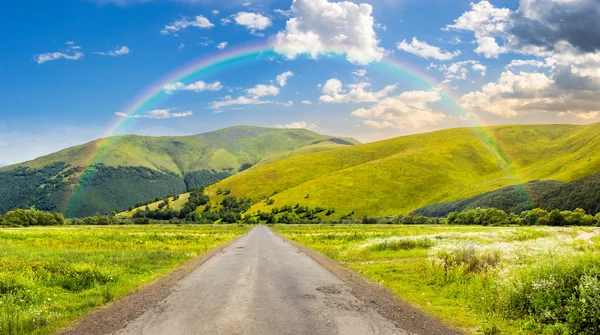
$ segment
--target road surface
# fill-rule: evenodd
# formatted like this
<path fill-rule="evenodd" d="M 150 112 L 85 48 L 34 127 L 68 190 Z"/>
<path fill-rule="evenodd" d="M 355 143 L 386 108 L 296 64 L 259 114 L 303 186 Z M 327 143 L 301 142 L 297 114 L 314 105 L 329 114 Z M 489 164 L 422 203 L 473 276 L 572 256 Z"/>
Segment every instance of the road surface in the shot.
<path fill-rule="evenodd" d="M 171 294 L 159 304 L 128 324 L 125 328 L 112 333 L 116 335 L 126 335 L 249 334 L 346 334 L 350 335 L 383 334 L 409 334 L 364 304 L 350 293 L 350 289 L 339 279 L 297 249 L 276 236 L 267 227 L 259 226 L 194 271 L 172 288 Z"/>

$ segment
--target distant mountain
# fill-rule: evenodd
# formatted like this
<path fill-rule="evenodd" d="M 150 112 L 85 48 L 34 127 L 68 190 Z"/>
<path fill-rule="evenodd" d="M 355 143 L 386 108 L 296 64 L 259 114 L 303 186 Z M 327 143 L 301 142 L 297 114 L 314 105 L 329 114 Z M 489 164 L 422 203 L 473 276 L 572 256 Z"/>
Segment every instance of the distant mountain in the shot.
<path fill-rule="evenodd" d="M 569 183 L 565 183 L 554 181 L 536 181 L 520 185 L 512 186 L 493 191 L 480 195 L 452 202 L 430 205 L 415 211 L 416 214 L 433 217 L 445 217 L 451 212 L 467 210 L 477 208 L 498 208 L 510 213 L 518 214 L 523 211 L 535 208 L 542 208 L 548 210 L 574 210 L 580 207 L 590 214 L 600 213 L 600 173 L 582 178 Z"/>
<path fill-rule="evenodd" d="M 301 153 L 324 151 L 356 145 L 357 140 L 323 135 L 304 129 L 278 129 L 244 126 L 238 126 L 198 135 L 179 137 L 154 137 L 130 135 L 111 137 L 70 148 L 26 162 L 0 168 L 0 213 L 14 208 L 35 207 L 41 209 L 65 212 L 70 216 L 81 216 L 117 210 L 123 210 L 137 203 L 158 197 L 185 192 L 188 188 L 210 184 L 265 161 L 271 162 Z"/>
<path fill-rule="evenodd" d="M 267 210 L 274 207 L 299 204 L 307 206 L 336 209 L 336 215 L 345 215 L 354 212 L 354 217 L 387 215 L 411 212 L 428 205 L 468 198 L 505 187 L 534 180 L 569 182 L 600 172 L 600 123 L 582 126 L 572 125 L 518 125 L 475 128 L 459 128 L 414 135 L 322 152 L 312 153 L 291 157 L 257 167 L 226 179 L 208 188 L 208 192 L 214 196 L 218 189 L 229 189 L 233 195 L 250 197 L 257 203 L 250 211 Z M 271 197 L 275 202 L 270 207 L 263 200 Z M 539 185 L 544 189 L 553 185 L 544 183 Z"/>

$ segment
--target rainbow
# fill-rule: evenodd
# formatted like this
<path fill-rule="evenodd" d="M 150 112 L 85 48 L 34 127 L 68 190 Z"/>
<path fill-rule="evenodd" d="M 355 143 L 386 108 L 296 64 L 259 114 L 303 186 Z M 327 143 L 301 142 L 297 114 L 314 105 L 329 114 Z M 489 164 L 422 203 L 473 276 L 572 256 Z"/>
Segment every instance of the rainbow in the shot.
<path fill-rule="evenodd" d="M 115 135 L 121 133 L 127 126 L 135 121 L 134 115 L 147 111 L 169 96 L 163 89 L 166 84 L 185 81 L 235 66 L 246 64 L 278 55 L 268 43 L 241 46 L 216 53 L 192 62 L 172 72 L 166 76 L 156 81 L 129 103 L 114 120 L 103 134 L 102 138 L 93 142 L 81 163 L 87 169 L 82 178 L 66 201 L 67 214 L 76 208 L 85 189 L 85 184 L 93 172 L 89 167 L 101 162 L 119 140 Z M 462 117 L 473 126 L 473 131 L 495 156 L 506 174 L 512 178 L 513 184 L 518 184 L 520 180 L 508 163 L 508 159 L 501 149 L 493 135 L 487 130 L 482 127 L 483 123 L 478 117 L 460 106 L 458 97 L 450 90 L 426 73 L 411 66 L 394 57 L 388 55 L 382 61 L 371 64 L 385 72 L 405 79 L 418 86 L 422 89 L 439 89 L 442 96 L 442 101 L 450 106 Z"/>

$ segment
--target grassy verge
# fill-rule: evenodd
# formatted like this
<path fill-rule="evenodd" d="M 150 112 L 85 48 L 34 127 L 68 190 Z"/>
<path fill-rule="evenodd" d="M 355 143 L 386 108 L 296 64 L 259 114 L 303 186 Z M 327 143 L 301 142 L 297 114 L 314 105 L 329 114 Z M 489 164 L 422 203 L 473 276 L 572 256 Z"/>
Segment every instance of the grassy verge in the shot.
<path fill-rule="evenodd" d="M 591 228 L 507 227 L 412 226 L 378 225 L 371 226 L 343 225 L 276 225 L 274 229 L 289 238 L 339 261 L 371 280 L 382 284 L 403 299 L 430 314 L 439 317 L 469 333 L 500 334 L 596 334 L 600 332 L 600 273 L 599 238 L 580 235 L 580 232 L 590 232 Z"/>
<path fill-rule="evenodd" d="M 129 293 L 138 287 L 163 276 L 178 265 L 246 232 L 249 227 L 240 225 L 180 226 L 164 226 L 75 227 L 0 229 L 0 335 L 25 334 L 52 334 L 54 330 L 84 315 L 92 309 Z"/>

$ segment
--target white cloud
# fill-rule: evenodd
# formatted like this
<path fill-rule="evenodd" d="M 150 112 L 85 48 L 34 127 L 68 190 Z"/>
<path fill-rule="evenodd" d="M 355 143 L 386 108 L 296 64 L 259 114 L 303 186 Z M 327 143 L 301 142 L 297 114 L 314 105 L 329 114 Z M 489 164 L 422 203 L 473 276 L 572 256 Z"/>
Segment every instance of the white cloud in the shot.
<path fill-rule="evenodd" d="M 224 41 L 226 42 L 222 42 L 217 45 L 217 48 L 222 50 L 223 49 L 227 47 L 228 43 L 229 42 Z"/>
<path fill-rule="evenodd" d="M 67 53 L 59 52 L 55 52 L 49 53 L 39 54 L 34 57 L 35 61 L 39 64 L 41 64 L 45 62 L 50 61 L 61 59 L 72 60 L 78 60 L 83 59 L 84 55 L 82 52 L 76 51 L 68 54 Z"/>
<path fill-rule="evenodd" d="M 506 29 L 510 19 L 511 11 L 506 8 L 496 8 L 486 0 L 475 3 L 471 3 L 471 10 L 462 14 L 452 25 L 448 25 L 445 30 L 453 29 L 458 30 L 473 31 L 478 44 L 478 46 L 475 51 L 482 54 L 487 58 L 494 58 L 507 50 L 503 47 L 499 46 L 494 36 L 503 34 Z"/>
<path fill-rule="evenodd" d="M 531 73 L 523 72 L 516 74 L 510 71 L 503 72 L 498 81 L 484 85 L 480 91 L 468 93 L 461 98 L 461 104 L 466 107 L 478 111 L 483 111 L 500 116 L 511 117 L 518 115 L 520 111 L 531 110 L 542 110 L 541 105 L 548 102 L 548 99 L 553 99 L 544 94 L 544 90 L 549 88 L 556 82 L 544 74 L 540 73 Z"/>
<path fill-rule="evenodd" d="M 413 37 L 412 41 L 409 43 L 405 40 L 397 44 L 397 49 L 403 51 L 416 55 L 423 58 L 428 59 L 432 58 L 438 60 L 444 61 L 445 60 L 450 60 L 462 53 L 458 50 L 451 52 L 442 50 L 438 47 L 427 44 L 426 42 L 420 41 L 417 38 Z"/>
<path fill-rule="evenodd" d="M 166 94 L 171 94 L 175 91 L 183 90 L 188 91 L 200 92 L 209 91 L 220 91 L 223 87 L 220 82 L 208 83 L 202 81 L 198 81 L 187 85 L 181 82 L 176 82 L 167 84 L 162 87 Z"/>
<path fill-rule="evenodd" d="M 281 129 L 307 129 L 312 130 L 316 128 L 317 128 L 317 124 L 311 123 L 313 124 L 310 124 L 304 121 L 301 121 L 297 122 L 293 122 L 289 124 L 285 124 L 277 125 L 274 127 Z"/>
<path fill-rule="evenodd" d="M 94 54 L 103 55 L 114 56 L 118 56 L 127 55 L 130 53 L 130 49 L 126 46 L 122 46 L 124 47 L 118 47 L 114 50 L 106 52 L 94 52 Z"/>
<path fill-rule="evenodd" d="M 290 77 L 294 76 L 294 73 L 290 71 L 287 71 L 281 74 L 276 77 L 276 81 L 279 85 L 279 86 L 283 87 L 287 85 L 287 82 Z"/>
<path fill-rule="evenodd" d="M 304 100 L 300 102 L 303 104 L 306 105 L 312 105 L 312 102 L 307 100 Z"/>
<path fill-rule="evenodd" d="M 430 91 L 416 91 L 404 92 L 400 95 L 383 99 L 370 108 L 361 108 L 354 111 L 351 115 L 360 118 L 365 119 L 364 124 L 370 127 L 381 129 L 386 128 L 421 128 L 425 126 L 438 124 L 448 117 L 446 115 L 432 111 L 429 104 L 442 100 L 441 93 L 435 89 Z"/>
<path fill-rule="evenodd" d="M 213 10 L 210 12 L 214 15 L 218 15 L 220 12 L 217 10 Z"/>
<path fill-rule="evenodd" d="M 487 67 L 479 63 L 477 63 L 472 66 L 472 70 L 480 72 L 481 76 L 485 76 L 486 75 Z"/>
<path fill-rule="evenodd" d="M 273 12 L 282 16 L 287 17 L 291 17 L 292 15 L 292 14 L 291 10 L 274 9 L 274 11 Z"/>
<path fill-rule="evenodd" d="M 347 59 L 352 63 L 363 64 L 381 60 L 385 55 L 385 51 L 379 44 L 374 28 L 374 20 L 372 14 L 373 7 L 368 4 L 356 4 L 348 1 L 342 2 L 330 2 L 326 0 L 295 0 L 290 8 L 294 16 L 287 21 L 285 30 L 281 31 L 274 37 L 273 44 L 276 52 L 283 54 L 292 59 L 301 54 L 307 54 L 314 58 L 332 52 L 340 54 L 346 54 Z"/>
<path fill-rule="evenodd" d="M 353 71 L 352 74 L 357 77 L 365 77 L 367 75 L 368 71 L 364 69 L 358 69 L 360 70 Z"/>
<path fill-rule="evenodd" d="M 73 45 L 76 43 L 73 41 L 68 41 L 66 42 L 65 43 L 65 44 L 69 45 Z"/>
<path fill-rule="evenodd" d="M 153 110 L 148 112 L 144 114 L 137 114 L 131 115 L 124 113 L 120 112 L 116 112 L 115 115 L 122 117 L 136 118 L 157 119 L 163 119 L 178 118 L 187 117 L 193 115 L 193 111 L 177 112 L 171 112 L 175 109 L 159 109 Z"/>
<path fill-rule="evenodd" d="M 175 21 L 170 24 L 165 26 L 163 30 L 161 30 L 161 34 L 166 35 L 171 34 L 175 34 L 180 31 L 187 29 L 189 27 L 194 27 L 207 29 L 215 26 L 205 17 L 200 15 L 191 20 L 185 18 Z"/>
<path fill-rule="evenodd" d="M 372 85 L 369 83 L 364 82 L 360 83 L 347 85 L 345 88 L 343 84 L 339 79 L 333 78 L 326 82 L 322 89 L 322 95 L 319 100 L 325 103 L 353 103 L 376 102 L 388 96 L 392 91 L 396 89 L 396 85 L 389 85 L 380 91 L 375 92 L 366 90 Z"/>
<path fill-rule="evenodd" d="M 470 65 L 471 70 L 479 72 L 482 76 L 486 76 L 487 67 L 483 65 L 477 61 L 471 60 L 464 61 L 447 64 L 442 64 L 440 65 L 432 64 L 426 69 L 436 69 L 444 73 L 444 79 L 443 83 L 446 84 L 452 81 L 459 80 L 467 80 L 470 71 L 468 67 Z"/>
<path fill-rule="evenodd" d="M 279 94 L 280 90 L 278 87 L 272 85 L 268 85 L 260 84 L 254 87 L 247 90 L 246 89 L 247 93 L 256 98 L 267 96 L 275 96 Z"/>
<path fill-rule="evenodd" d="M 227 25 L 231 23 L 231 19 L 227 18 L 222 18 L 220 21 L 222 25 Z"/>
<path fill-rule="evenodd" d="M 263 30 L 267 28 L 273 24 L 269 18 L 258 13 L 244 12 L 239 12 L 232 16 L 236 24 L 244 26 L 254 32 L 258 30 Z"/>
<path fill-rule="evenodd" d="M 555 64 L 553 60 L 549 58 L 544 62 L 536 60 L 513 60 L 505 67 L 507 68 L 524 67 L 534 67 L 538 68 L 551 67 Z"/>

